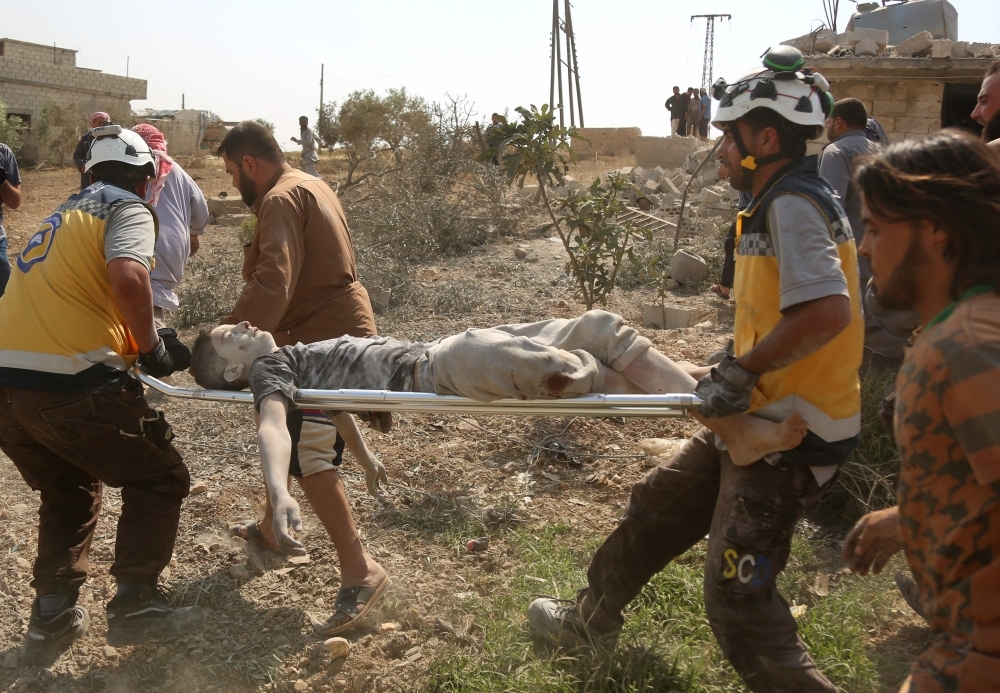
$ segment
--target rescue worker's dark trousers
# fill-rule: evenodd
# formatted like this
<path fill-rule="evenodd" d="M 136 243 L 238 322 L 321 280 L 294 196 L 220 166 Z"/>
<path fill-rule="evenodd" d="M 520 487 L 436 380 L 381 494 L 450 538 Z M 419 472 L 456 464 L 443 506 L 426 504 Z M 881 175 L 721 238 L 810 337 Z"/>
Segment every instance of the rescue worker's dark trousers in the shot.
<path fill-rule="evenodd" d="M 102 501 L 102 484 L 121 488 L 122 506 L 117 529 L 114 561 L 110 571 L 119 582 L 144 582 L 155 579 L 170 560 L 176 536 L 182 499 L 189 493 L 189 472 L 169 440 L 172 434 L 162 415 L 147 406 L 140 383 L 130 377 L 124 388 L 96 394 L 68 395 L 0 387 L 0 447 L 13 462 L 28 485 L 41 493 L 37 558 L 34 564 L 32 586 L 38 594 L 78 591 L 88 573 L 90 547 Z"/>
<path fill-rule="evenodd" d="M 598 632 L 611 632 L 622 627 L 622 609 L 637 596 L 645 584 L 671 561 L 709 534 L 704 580 L 706 612 L 713 631 L 723 651 L 748 687 L 758 693 L 834 693 L 836 688 L 819 673 L 799 636 L 794 618 L 774 584 L 788 560 L 794 526 L 806 507 L 822 494 L 809 467 L 774 465 L 761 461 L 742 468 L 731 463 L 728 453 L 716 449 L 713 435 L 704 428 L 671 459 L 657 467 L 633 487 L 624 519 L 596 553 L 588 571 L 588 586 L 579 593 L 583 613 Z"/>

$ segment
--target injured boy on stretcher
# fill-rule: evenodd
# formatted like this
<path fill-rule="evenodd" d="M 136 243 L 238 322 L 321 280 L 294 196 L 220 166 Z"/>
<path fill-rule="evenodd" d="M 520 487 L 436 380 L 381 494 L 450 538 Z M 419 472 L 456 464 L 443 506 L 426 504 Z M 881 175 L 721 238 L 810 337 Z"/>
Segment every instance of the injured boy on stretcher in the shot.
<path fill-rule="evenodd" d="M 363 338 L 350 337 L 277 348 L 271 335 L 246 323 L 220 326 L 200 334 L 193 347 L 191 372 L 198 384 L 207 389 L 251 389 L 259 414 L 258 437 L 264 479 L 275 510 L 273 532 L 280 547 L 302 549 L 288 529 L 300 530 L 299 509 L 287 490 L 291 441 L 285 418 L 298 389 L 350 389 L 408 391 L 461 396 L 482 401 L 501 399 L 556 399 L 591 393 L 622 394 L 691 393 L 710 367 L 684 369 L 653 348 L 650 341 L 625 324 L 621 316 L 594 309 L 577 318 L 475 329 L 427 343 L 401 341 L 382 336 Z M 744 414 L 720 419 L 696 418 L 723 440 L 735 465 L 748 465 L 772 453 L 797 447 L 807 432 L 807 424 L 797 412 L 780 424 Z M 330 418 L 367 474 L 369 492 L 377 495 L 380 482 L 386 481 L 384 468 L 365 447 L 352 416 L 344 411 Z"/>

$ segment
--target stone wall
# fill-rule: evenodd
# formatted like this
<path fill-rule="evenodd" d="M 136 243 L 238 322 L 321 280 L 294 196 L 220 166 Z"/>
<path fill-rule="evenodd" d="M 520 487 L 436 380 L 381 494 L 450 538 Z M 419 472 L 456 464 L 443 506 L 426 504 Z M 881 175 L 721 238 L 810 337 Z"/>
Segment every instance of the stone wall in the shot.
<path fill-rule="evenodd" d="M 665 169 L 671 169 L 683 166 L 688 156 L 697 149 L 706 145 L 694 137 L 639 137 L 637 141 L 636 158 L 636 165 L 645 168 L 653 168 L 659 166 Z"/>
<path fill-rule="evenodd" d="M 191 109 L 178 111 L 169 117 L 156 118 L 152 117 L 140 117 L 136 119 L 136 123 L 147 123 L 153 125 L 162 132 L 167 143 L 168 152 L 175 156 L 192 156 L 200 153 L 200 145 L 205 133 L 205 124 L 202 111 Z"/>
<path fill-rule="evenodd" d="M 0 42 L 0 56 L 13 58 L 21 60 L 29 60 L 70 67 L 76 67 L 76 50 L 69 49 L 24 42 L 3 38 Z"/>
<path fill-rule="evenodd" d="M 838 100 L 845 98 L 856 98 L 864 103 L 871 117 L 876 118 L 885 130 L 891 141 L 924 136 L 941 128 L 941 118 L 944 83 L 930 80 L 884 81 L 846 80 L 832 83 L 832 92 Z"/>
<path fill-rule="evenodd" d="M 5 103 L 8 113 L 22 116 L 30 125 L 23 154 L 29 160 L 46 156 L 48 152 L 38 150 L 34 137 L 44 108 L 51 103 L 76 106 L 81 116 L 81 125 L 85 126 L 87 117 L 97 110 L 126 115 L 131 112 L 131 99 L 146 99 L 146 80 L 107 74 L 100 71 L 75 67 L 75 51 L 66 51 L 73 59 L 70 64 L 57 64 L 52 61 L 52 49 L 3 39 L 4 55 L 0 57 L 0 100 Z M 45 57 L 45 50 L 49 51 L 48 60 L 33 59 L 29 56 Z"/>
<path fill-rule="evenodd" d="M 572 141 L 572 146 L 576 154 L 581 157 L 598 156 L 627 156 L 636 154 L 637 142 L 641 135 L 641 129 L 634 128 L 579 128 L 577 132 L 581 138 L 586 138 L 589 142 L 575 137 Z"/>

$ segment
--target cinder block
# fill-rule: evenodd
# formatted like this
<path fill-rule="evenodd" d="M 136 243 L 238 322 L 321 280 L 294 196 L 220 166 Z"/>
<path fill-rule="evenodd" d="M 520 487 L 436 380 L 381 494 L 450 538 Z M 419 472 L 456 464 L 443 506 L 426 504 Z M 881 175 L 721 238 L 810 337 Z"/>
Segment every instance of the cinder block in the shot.
<path fill-rule="evenodd" d="M 930 55 L 934 38 L 931 33 L 927 31 L 921 31 L 908 39 L 897 45 L 896 50 L 897 55 L 901 57 L 922 57 Z"/>
<path fill-rule="evenodd" d="M 674 195 L 678 196 L 682 194 L 674 183 L 668 176 L 664 175 L 661 179 L 659 187 L 660 192 L 669 195 Z"/>
<path fill-rule="evenodd" d="M 854 47 L 854 52 L 857 57 L 875 57 L 878 53 L 878 45 L 872 39 L 861 39 Z"/>
<path fill-rule="evenodd" d="M 953 42 L 948 39 L 940 39 L 932 41 L 931 56 L 933 58 L 951 58 Z"/>
<path fill-rule="evenodd" d="M 673 307 L 656 304 L 643 304 L 642 308 L 644 325 L 658 329 L 677 329 L 694 327 L 698 320 L 698 310 Z"/>
<path fill-rule="evenodd" d="M 884 52 L 889 42 L 889 32 L 885 30 L 866 28 L 856 28 L 851 32 L 857 41 L 870 40 L 874 42 L 878 48 L 878 52 Z"/>
<path fill-rule="evenodd" d="M 671 278 L 680 283 L 698 282 L 704 277 L 707 268 L 706 261 L 701 257 L 687 250 L 681 249 L 676 252 L 671 260 L 670 273 Z"/>
<path fill-rule="evenodd" d="M 968 53 L 969 43 L 965 41 L 954 41 L 952 44 L 952 58 L 966 58 Z"/>
<path fill-rule="evenodd" d="M 991 44 L 979 42 L 973 42 L 968 44 L 967 51 L 968 55 L 972 57 L 978 57 L 990 51 Z"/>
<path fill-rule="evenodd" d="M 659 191 L 659 183 L 655 180 L 650 179 L 646 179 L 640 187 L 643 193 L 647 196 L 653 195 Z"/>
<path fill-rule="evenodd" d="M 721 195 L 709 188 L 704 188 L 699 195 L 699 202 L 706 204 L 713 204 L 721 201 L 722 199 Z"/>
<path fill-rule="evenodd" d="M 644 170 L 641 166 L 637 166 L 632 169 L 631 176 L 631 180 L 634 182 L 640 182 L 642 179 L 642 175 Z"/>

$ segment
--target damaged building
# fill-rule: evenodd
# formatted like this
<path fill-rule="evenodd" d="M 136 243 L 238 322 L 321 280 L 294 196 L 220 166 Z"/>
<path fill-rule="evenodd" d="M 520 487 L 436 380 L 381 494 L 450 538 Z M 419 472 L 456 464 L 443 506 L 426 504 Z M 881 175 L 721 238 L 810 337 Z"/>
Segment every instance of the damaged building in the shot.
<path fill-rule="evenodd" d="M 913 0 L 907 3 L 882 7 L 875 3 L 861 3 L 842 34 L 822 29 L 782 43 L 800 48 L 806 55 L 806 64 L 817 69 L 829 80 L 836 99 L 856 98 L 863 102 L 871 115 L 879 121 L 891 140 L 919 137 L 945 127 L 959 127 L 978 134 L 982 129 L 971 117 L 984 73 L 990 64 L 1000 56 L 1000 44 L 958 41 L 958 13 L 948 0 Z"/>

